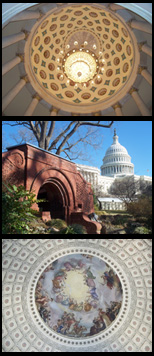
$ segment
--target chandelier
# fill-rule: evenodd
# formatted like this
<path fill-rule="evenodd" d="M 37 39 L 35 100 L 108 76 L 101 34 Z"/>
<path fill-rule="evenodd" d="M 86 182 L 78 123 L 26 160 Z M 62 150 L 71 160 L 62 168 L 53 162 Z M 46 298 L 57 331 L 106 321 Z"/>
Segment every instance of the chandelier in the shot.
<path fill-rule="evenodd" d="M 65 52 L 61 49 L 59 58 L 57 60 L 58 64 L 57 69 L 59 72 L 63 72 L 59 74 L 59 78 L 62 82 L 65 77 L 67 78 L 67 84 L 75 87 L 76 88 L 80 85 L 86 87 L 94 84 L 94 79 L 96 83 L 101 81 L 104 70 L 105 62 L 102 51 L 97 54 L 94 52 L 97 48 L 96 44 L 93 44 L 92 50 L 90 49 L 86 49 L 88 43 L 86 40 L 80 48 L 73 48 L 78 46 L 78 42 L 74 41 L 73 45 L 74 45 L 72 50 L 68 51 L 70 48 L 69 44 L 66 45 Z"/>
<path fill-rule="evenodd" d="M 63 64 L 64 72 L 67 77 L 75 82 L 82 83 L 86 82 L 92 79 L 97 73 L 97 63 L 95 59 L 91 54 L 82 51 L 75 51 L 77 52 L 70 54 L 69 52 L 64 59 L 64 66 Z"/>

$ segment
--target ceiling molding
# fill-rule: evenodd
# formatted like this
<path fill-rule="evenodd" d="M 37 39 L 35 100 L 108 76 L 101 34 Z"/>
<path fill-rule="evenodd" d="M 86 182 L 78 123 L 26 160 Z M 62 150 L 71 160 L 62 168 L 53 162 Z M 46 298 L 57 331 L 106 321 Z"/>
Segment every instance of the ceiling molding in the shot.
<path fill-rule="evenodd" d="M 28 8 L 36 5 L 40 3 L 8 3 L 2 3 L 2 29 L 10 20 L 10 19 L 22 11 L 23 11 Z"/>
<path fill-rule="evenodd" d="M 133 12 L 142 17 L 150 23 L 152 24 L 152 3 L 146 4 L 142 3 L 138 4 L 134 3 L 114 3 L 121 6 Z M 148 10 L 145 9 L 145 5 L 147 5 L 147 8 Z"/>
<path fill-rule="evenodd" d="M 2 28 L 9 22 L 11 18 L 19 13 L 24 10 L 31 7 L 41 3 L 2 3 Z M 146 4 L 144 4 L 140 3 L 139 5 L 135 3 L 114 3 L 116 4 L 126 8 L 141 16 L 145 19 L 150 23 L 152 24 L 152 9 L 152 3 Z M 148 10 L 145 9 L 145 5 L 146 5 Z M 148 6 L 149 5 L 151 5 L 151 6 Z"/>

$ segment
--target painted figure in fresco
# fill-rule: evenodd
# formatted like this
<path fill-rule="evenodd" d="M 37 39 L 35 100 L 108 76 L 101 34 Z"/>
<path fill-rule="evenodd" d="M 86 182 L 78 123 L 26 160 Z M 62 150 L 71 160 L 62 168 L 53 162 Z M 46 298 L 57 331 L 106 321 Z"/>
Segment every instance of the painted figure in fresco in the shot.
<path fill-rule="evenodd" d="M 111 276 L 110 272 L 105 272 L 103 278 L 105 279 L 103 280 L 107 282 L 107 288 L 108 286 L 111 290 L 112 289 L 114 285 L 114 281 L 113 276 Z"/>
<path fill-rule="evenodd" d="M 108 309 L 106 313 L 106 314 L 109 318 L 111 322 L 115 320 L 116 317 L 119 313 L 121 306 L 121 302 L 117 303 L 119 302 L 112 302 L 111 305 L 110 309 L 109 307 Z"/>
<path fill-rule="evenodd" d="M 74 314 L 72 313 L 67 313 L 65 311 L 61 319 L 58 320 L 57 325 L 54 326 L 54 331 L 55 331 L 61 334 L 69 336 L 76 336 L 81 337 L 86 330 L 87 329 L 83 326 L 79 325 L 81 320 L 77 321 Z"/>
<path fill-rule="evenodd" d="M 92 308 L 93 307 L 91 303 L 86 302 L 84 305 L 84 311 L 89 312 Z"/>
<path fill-rule="evenodd" d="M 70 300 L 69 309 L 71 310 L 78 311 L 82 311 L 83 309 L 83 302 L 79 304 L 78 304 L 74 302 L 72 301 L 74 300 Z"/>
<path fill-rule="evenodd" d="M 90 267 L 85 271 L 86 273 L 88 278 L 91 279 L 96 279 L 96 278 L 92 273 L 90 269 Z"/>
<path fill-rule="evenodd" d="M 46 324 L 47 322 L 48 324 L 48 320 L 50 315 L 50 310 L 45 309 L 47 308 L 41 307 L 40 308 L 39 312 L 40 314 L 40 315 Z"/>
<path fill-rule="evenodd" d="M 64 299 L 63 295 L 59 294 L 56 296 L 56 302 L 58 303 L 62 303 L 63 299 Z"/>
<path fill-rule="evenodd" d="M 60 303 L 65 306 L 69 306 L 70 304 L 70 300 L 71 299 L 67 298 L 65 299 Z"/>
<path fill-rule="evenodd" d="M 112 321 L 114 321 L 120 310 L 121 306 L 121 302 L 118 303 L 114 302 L 115 303 L 111 303 L 111 305 L 107 310 L 107 312 L 104 312 L 100 307 L 98 317 L 93 320 L 94 325 L 91 327 L 90 332 L 90 336 L 92 336 L 104 330 L 110 325 Z"/>
<path fill-rule="evenodd" d="M 119 278 L 111 269 L 108 273 L 107 270 L 102 277 L 104 280 L 104 282 L 108 285 L 106 286 L 112 290 L 114 286 L 115 287 L 121 290 L 121 283 Z"/>
<path fill-rule="evenodd" d="M 87 285 L 90 287 L 96 288 L 95 287 L 95 283 L 93 279 L 89 278 L 86 280 Z"/>
<path fill-rule="evenodd" d="M 90 332 L 90 336 L 92 336 L 99 333 L 100 332 L 106 329 L 106 328 L 110 323 L 109 319 L 106 314 L 102 309 L 97 310 L 99 311 L 98 316 L 93 320 L 93 324 L 95 324 L 91 327 Z"/>
<path fill-rule="evenodd" d="M 85 265 L 81 259 L 79 262 L 78 260 L 78 265 L 81 270 L 84 266 L 85 268 Z"/>
<path fill-rule="evenodd" d="M 55 292 L 57 292 L 56 288 L 57 289 L 61 290 L 60 289 L 63 284 L 63 280 L 65 279 L 66 275 L 65 271 L 61 270 L 55 275 L 55 277 L 53 281 L 52 279 L 54 290 L 55 288 Z"/>
<path fill-rule="evenodd" d="M 97 294 L 96 293 L 96 288 L 94 288 L 90 289 L 90 291 L 91 295 L 94 299 L 99 300 L 99 298 Z"/>
<path fill-rule="evenodd" d="M 53 264 L 52 263 L 45 269 L 44 273 L 48 272 L 49 271 L 54 270 Z"/>
<path fill-rule="evenodd" d="M 67 262 L 65 263 L 64 264 L 64 265 L 67 271 L 69 271 L 73 269 L 73 267 L 71 263 Z"/>

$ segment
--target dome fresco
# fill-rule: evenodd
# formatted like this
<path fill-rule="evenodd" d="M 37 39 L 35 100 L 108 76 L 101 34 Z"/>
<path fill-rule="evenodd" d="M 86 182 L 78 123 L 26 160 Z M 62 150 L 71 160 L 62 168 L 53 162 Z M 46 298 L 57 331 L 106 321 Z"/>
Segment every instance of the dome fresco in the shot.
<path fill-rule="evenodd" d="M 43 239 L 36 239 L 2 239 L 2 262 L 3 278 L 2 299 L 3 303 L 2 338 L 2 352 L 26 352 L 53 353 L 58 352 L 67 353 L 82 352 L 86 353 L 105 352 L 139 352 L 152 352 L 152 340 L 151 336 L 152 326 L 152 239 L 123 239 L 89 238 Z M 74 300 L 73 304 L 63 302 L 59 285 L 63 283 L 63 271 L 66 275 L 63 293 L 70 294 Z M 112 300 L 114 304 L 122 302 L 121 309 L 115 318 L 115 308 L 111 314 Z M 83 302 L 84 310 L 73 310 L 79 309 L 78 305 Z M 103 324 L 114 319 L 104 330 Z M 93 336 L 86 336 L 92 326 Z M 58 332 L 47 325 L 51 321 L 54 329 L 59 328 Z M 78 289 L 74 287 L 75 281 L 79 281 Z M 89 299 L 88 304 L 92 303 L 91 307 L 86 303 L 87 293 Z M 53 321 L 49 319 L 52 308 Z M 83 300 L 80 299 L 80 290 L 82 290 Z M 76 279 L 71 277 L 76 273 Z M 74 335 L 66 336 L 68 332 Z M 59 303 L 55 302 L 56 296 Z M 58 323 L 56 316 L 58 312 Z M 99 306 L 94 308 L 95 304 Z M 98 333 L 99 329 L 103 330 Z M 88 327 L 86 319 L 89 323 Z"/>
<path fill-rule="evenodd" d="M 91 255 L 81 254 L 74 254 L 60 258 L 48 266 L 42 274 L 37 283 L 35 294 L 35 301 L 40 316 L 49 328 L 55 332 L 71 338 L 85 338 L 93 336 L 107 329 L 117 318 L 121 308 L 123 299 L 123 295 L 122 286 L 118 275 L 108 264 L 101 259 Z"/>

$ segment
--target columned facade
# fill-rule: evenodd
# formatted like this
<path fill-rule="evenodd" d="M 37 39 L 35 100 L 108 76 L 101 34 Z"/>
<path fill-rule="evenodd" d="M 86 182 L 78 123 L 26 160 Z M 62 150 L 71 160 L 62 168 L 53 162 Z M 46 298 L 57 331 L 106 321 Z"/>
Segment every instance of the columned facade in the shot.
<path fill-rule="evenodd" d="M 94 167 L 92 167 L 84 165 L 77 164 L 77 168 L 80 173 L 81 173 L 83 177 L 87 182 L 91 183 L 93 187 L 97 186 L 99 182 L 99 180 L 100 170 L 98 168 Z"/>

